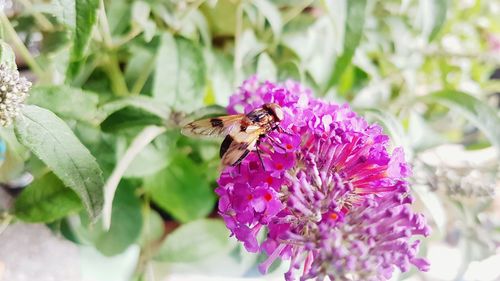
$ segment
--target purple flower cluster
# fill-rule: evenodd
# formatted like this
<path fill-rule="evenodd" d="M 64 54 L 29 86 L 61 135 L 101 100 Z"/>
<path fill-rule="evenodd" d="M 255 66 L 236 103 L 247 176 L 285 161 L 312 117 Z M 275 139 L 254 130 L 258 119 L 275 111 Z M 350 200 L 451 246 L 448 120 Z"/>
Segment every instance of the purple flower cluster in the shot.
<path fill-rule="evenodd" d="M 417 257 L 419 242 L 412 237 L 418 235 L 428 236 L 430 230 L 423 216 L 412 212 L 410 206 L 413 201 L 405 178 L 412 174 L 405 161 L 402 149 L 395 147 L 391 156 L 387 150 L 389 139 L 378 125 L 369 124 L 347 106 L 324 102 L 313 97 L 311 91 L 298 83 L 291 81 L 278 85 L 269 82 L 261 83 L 254 76 L 243 83 L 239 91 L 232 96 L 228 108 L 229 113 L 247 113 L 265 103 L 278 103 L 286 115 L 280 126 L 288 133 L 272 132 L 267 136 L 275 141 L 264 141 L 260 148 L 263 152 L 263 166 L 255 153 L 251 153 L 242 163 L 240 167 L 226 167 L 218 181 L 219 211 L 227 226 L 238 240 L 242 241 L 249 252 L 267 252 L 268 258 L 258 267 L 264 274 L 277 258 L 290 260 L 290 269 L 285 275 L 285 280 L 294 280 L 297 275 L 302 280 L 315 278 L 321 280 L 328 276 L 331 280 L 385 280 L 391 277 L 395 266 L 405 273 L 412 264 L 420 270 L 428 270 L 429 264 L 425 259 Z M 259 243 L 257 235 L 266 228 L 265 240 Z"/>

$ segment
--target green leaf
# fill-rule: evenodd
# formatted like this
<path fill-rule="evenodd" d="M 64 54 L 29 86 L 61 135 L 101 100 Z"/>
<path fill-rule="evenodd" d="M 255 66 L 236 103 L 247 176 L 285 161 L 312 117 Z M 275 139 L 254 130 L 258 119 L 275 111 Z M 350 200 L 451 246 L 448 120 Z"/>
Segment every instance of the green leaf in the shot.
<path fill-rule="evenodd" d="M 194 36 L 194 40 L 197 40 L 199 35 L 199 37 L 204 46 L 211 46 L 212 40 L 211 32 L 209 28 L 208 23 L 203 13 L 199 10 L 194 10 L 186 17 L 186 21 L 189 21 L 190 23 L 188 26 L 186 23 L 180 31 L 183 32 L 185 28 L 187 32 L 191 33 L 191 36 Z M 192 27 L 190 25 L 194 26 L 195 26 L 197 31 L 196 33 L 192 31 Z M 182 34 L 184 33 L 179 33 Z M 186 36 L 187 38 L 187 33 Z"/>
<path fill-rule="evenodd" d="M 1 39 L 0 40 L 0 64 L 7 64 L 5 65 L 11 68 L 16 68 L 15 59 L 15 55 L 11 47 Z"/>
<path fill-rule="evenodd" d="M 104 134 L 99 127 L 79 122 L 73 129 L 75 134 L 82 144 L 88 148 L 92 155 L 94 155 L 103 173 L 103 178 L 108 178 L 111 172 L 116 165 L 117 154 L 116 147 L 118 136 L 114 134 Z"/>
<path fill-rule="evenodd" d="M 76 14 L 75 3 L 76 2 L 78 2 L 74 0 L 55 0 L 53 8 L 51 12 L 59 21 L 65 24 L 72 29 L 76 28 L 75 27 Z"/>
<path fill-rule="evenodd" d="M 204 52 L 206 62 L 207 66 L 207 73 L 211 88 L 215 101 L 215 103 L 223 106 L 227 105 L 229 100 L 229 96 L 233 93 L 234 89 L 233 85 L 234 79 L 234 71 L 232 62 L 232 58 L 222 52 L 218 50 L 213 50 L 206 48 Z"/>
<path fill-rule="evenodd" d="M 164 105 L 160 104 L 152 98 L 143 96 L 139 96 L 135 97 L 129 97 L 113 101 L 106 104 L 101 108 L 103 116 L 102 117 L 103 120 L 108 117 L 113 113 L 127 107 L 134 107 L 150 113 L 157 116 L 157 117 L 165 120 L 169 118 L 170 112 Z"/>
<path fill-rule="evenodd" d="M 78 252 L 79 268 L 83 280 L 100 280 L 113 281 L 138 280 L 142 281 L 146 279 L 141 277 L 150 273 L 138 274 L 136 275 L 134 271 L 138 265 L 138 262 L 143 260 L 144 254 L 137 245 L 130 245 L 130 247 L 122 253 L 118 255 L 110 257 L 103 256 L 102 254 L 91 247 L 79 247 Z M 146 272 L 151 272 L 148 265 L 146 268 Z M 137 275 L 141 276 L 136 278 Z"/>
<path fill-rule="evenodd" d="M 278 74 L 277 81 L 283 81 L 289 79 L 293 79 L 297 81 L 302 81 L 302 77 L 303 73 L 301 73 L 301 68 L 298 62 L 291 60 L 287 60 L 289 61 L 285 61 L 278 65 Z"/>
<path fill-rule="evenodd" d="M 149 18 L 151 10 L 150 5 L 144 1 L 135 1 L 132 5 L 132 19 L 134 23 L 141 27 L 144 33 L 144 38 L 147 43 L 152 39 L 155 34 L 156 30 L 156 23 Z"/>
<path fill-rule="evenodd" d="M 387 132 L 391 137 L 394 146 L 402 146 L 405 152 L 407 160 L 412 159 L 413 155 L 410 143 L 405 133 L 404 129 L 402 125 L 398 120 L 392 113 L 375 108 L 365 108 L 360 110 L 368 117 L 375 117 L 377 121 L 381 122 L 381 124 Z"/>
<path fill-rule="evenodd" d="M 117 35 L 121 35 L 125 33 L 130 27 L 131 14 L 130 3 L 129 1 L 105 1 L 106 11 L 107 16 L 110 30 L 113 36 Z"/>
<path fill-rule="evenodd" d="M 36 105 L 50 110 L 61 117 L 86 122 L 93 124 L 97 124 L 97 107 L 99 100 L 97 94 L 76 88 L 69 87 L 64 85 L 58 86 L 36 86 L 31 89 L 28 103 Z"/>
<path fill-rule="evenodd" d="M 478 128 L 482 131 L 485 136 L 489 139 L 491 143 L 500 149 L 500 129 L 499 131 L 500 118 L 496 110 L 480 100 L 470 95 L 463 92 L 452 90 L 442 90 L 423 97 L 424 100 L 432 102 L 436 102 L 460 113 Z"/>
<path fill-rule="evenodd" d="M 82 207 L 81 202 L 77 195 L 70 189 L 65 186 L 53 173 L 49 173 L 36 180 L 25 189 L 24 189 L 15 202 L 14 209 L 14 213 L 16 217 L 24 221 L 33 223 L 37 222 L 48 223 L 64 217 L 73 212 L 80 210 Z"/>
<path fill-rule="evenodd" d="M 168 262 L 192 262 L 206 260 L 223 253 L 227 253 L 235 247 L 234 241 L 229 238 L 229 233 L 222 220 L 208 219 L 202 219 L 181 226 L 168 236 L 161 246 L 156 259 Z"/>
<path fill-rule="evenodd" d="M 424 35 L 427 37 L 429 42 L 435 39 L 442 27 L 446 20 L 446 16 L 448 5 L 448 0 L 420 0 L 420 17 L 422 18 L 423 24 L 422 22 L 423 27 L 422 27 Z"/>
<path fill-rule="evenodd" d="M 161 216 L 157 212 L 153 210 L 148 208 L 143 211 L 143 219 L 144 221 L 141 233 L 139 239 L 139 244 L 143 247 L 148 247 L 153 243 L 161 240 L 165 232 L 165 224 Z"/>
<path fill-rule="evenodd" d="M 151 195 L 152 200 L 178 220 L 182 222 L 187 222 L 204 217 L 212 211 L 215 203 L 215 196 L 206 179 L 205 171 L 191 159 L 184 155 L 180 154 L 173 156 L 169 166 L 156 174 L 145 179 L 145 187 Z"/>
<path fill-rule="evenodd" d="M 102 131 L 107 132 L 115 132 L 119 130 L 134 128 L 139 127 L 143 127 L 149 125 L 161 125 L 165 122 L 156 115 L 149 112 L 140 108 L 135 107 L 131 106 L 128 106 L 113 113 L 101 123 L 101 127 Z"/>
<path fill-rule="evenodd" d="M 280 14 L 279 10 L 271 1 L 265 0 L 254 0 L 253 3 L 266 18 L 268 21 L 273 32 L 275 37 L 279 38 L 281 34 L 282 26 L 281 14 Z"/>
<path fill-rule="evenodd" d="M 203 105 L 203 92 L 205 85 L 205 65 L 201 50 L 189 40 L 178 37 L 175 38 L 168 33 L 164 33 L 161 37 L 161 44 L 158 51 L 156 63 L 156 70 L 154 74 L 153 96 L 163 104 L 182 111 L 188 111 Z"/>
<path fill-rule="evenodd" d="M 428 211 L 427 213 L 431 216 L 438 229 L 442 234 L 446 234 L 446 224 L 448 219 L 446 209 L 442 201 L 443 201 L 437 194 L 437 193 L 430 190 L 428 186 L 417 184 L 411 187 L 413 191 Z"/>
<path fill-rule="evenodd" d="M 102 172 L 94 157 L 90 153 L 86 147 L 81 144 L 67 125 L 53 113 L 45 109 L 32 105 L 27 105 L 21 110 L 22 115 L 15 120 L 15 130 L 18 140 L 27 147 L 51 169 L 62 181 L 67 186 L 73 189 L 82 201 L 91 219 L 95 220 L 102 210 L 103 202 L 103 185 Z"/>
<path fill-rule="evenodd" d="M 233 36 L 235 32 L 236 27 L 237 17 L 235 12 L 237 8 L 238 3 L 236 2 L 225 0 L 216 1 L 215 7 L 208 8 L 209 5 L 202 5 L 201 8 L 205 15 L 211 27 L 211 30 L 214 35 L 214 37 L 219 36 Z"/>
<path fill-rule="evenodd" d="M 83 64 L 84 54 L 91 37 L 92 31 L 96 22 L 97 14 L 97 10 L 99 6 L 99 0 L 79 0 L 75 2 L 75 7 L 76 15 L 73 45 L 70 56 L 70 64 L 67 73 L 67 80 L 72 79 L 79 71 Z"/>
<path fill-rule="evenodd" d="M 313 51 L 314 46 L 310 46 L 315 42 L 314 34 L 316 30 L 316 26 L 323 20 L 323 17 L 319 18 L 314 17 L 308 13 L 304 13 L 296 16 L 293 21 L 291 21 L 284 26 L 282 39 L 281 43 L 295 53 L 300 59 L 306 63 L 308 58 L 313 55 L 314 49 Z M 329 35 L 323 31 L 323 39 L 329 39 L 324 37 Z M 331 21 L 329 21 L 329 26 L 331 27 Z"/>
<path fill-rule="evenodd" d="M 424 118 L 422 115 L 417 112 L 410 112 L 409 120 L 408 125 L 408 136 L 412 146 L 415 151 L 422 151 L 441 144 L 446 143 L 442 136 L 432 129 L 428 122 Z"/>
<path fill-rule="evenodd" d="M 356 1 L 347 1 L 347 14 L 344 41 L 344 46 L 342 55 L 336 60 L 330 79 L 327 84 L 326 90 L 337 84 L 340 78 L 350 63 L 361 40 L 364 26 L 366 5 L 367 1 L 365 0 L 360 0 Z"/>
<path fill-rule="evenodd" d="M 270 56 L 265 52 L 260 55 L 259 56 L 257 64 L 257 73 L 260 78 L 263 79 L 271 81 L 276 81 L 277 77 L 277 70 L 275 65 Z"/>
<path fill-rule="evenodd" d="M 199 109 L 190 113 L 190 114 L 186 115 L 185 120 L 185 122 L 189 122 L 200 119 L 205 118 L 214 117 L 228 114 L 226 108 L 219 105 L 211 105 Z"/>
<path fill-rule="evenodd" d="M 152 80 L 150 75 L 153 73 L 155 58 L 157 51 L 159 39 L 157 37 L 146 46 L 138 45 L 131 45 L 129 48 L 131 55 L 128 60 L 125 70 L 125 78 L 129 87 L 133 93 L 140 93 L 144 92 L 144 86 L 147 82 Z"/>
<path fill-rule="evenodd" d="M 111 218 L 112 204 L 115 192 L 122 177 L 127 168 L 133 160 L 144 148 L 147 145 L 160 135 L 164 133 L 166 129 L 163 127 L 149 126 L 145 128 L 134 138 L 122 157 L 118 161 L 111 174 L 107 179 L 104 187 L 105 195 L 105 199 L 103 211 L 103 222 L 105 229 L 109 229 Z"/>
<path fill-rule="evenodd" d="M 122 177 L 129 178 L 139 178 L 152 175 L 165 168 L 169 161 L 169 153 L 171 153 L 171 150 L 175 150 L 175 147 L 168 135 L 164 134 L 159 136 L 152 142 L 145 147 L 134 159 L 130 164 Z"/>
<path fill-rule="evenodd" d="M 242 68 L 248 63 L 252 61 L 255 57 L 265 49 L 266 45 L 258 40 L 253 30 L 247 29 L 241 34 L 241 42 L 237 45 L 237 49 L 235 51 L 235 62 L 238 68 Z"/>
<path fill-rule="evenodd" d="M 67 50 L 62 50 L 67 48 L 67 46 L 71 39 L 71 32 L 68 30 L 60 30 L 62 31 L 57 31 L 44 34 L 41 44 L 40 48 L 40 52 L 46 55 L 52 55 L 57 56 L 57 53 L 59 50 L 67 56 Z M 60 60 L 54 59 L 58 64 Z M 66 65 L 66 63 L 63 64 Z"/>
<path fill-rule="evenodd" d="M 101 110 L 101 120 L 102 118 L 101 129 L 106 132 L 115 132 L 119 130 L 146 126 L 149 125 L 163 125 L 170 115 L 169 110 L 162 104 L 161 104 L 149 97 L 137 96 L 139 97 L 130 97 L 110 102 L 103 106 Z"/>
<path fill-rule="evenodd" d="M 118 254 L 122 252 L 138 239 L 142 230 L 142 225 L 143 223 L 141 211 L 141 206 L 139 198 L 135 194 L 135 187 L 127 181 L 121 181 L 118 187 L 114 198 L 111 219 L 111 223 L 109 231 L 105 231 L 100 228 L 96 228 L 91 233 L 92 239 L 96 248 L 104 254 L 110 256 Z"/>

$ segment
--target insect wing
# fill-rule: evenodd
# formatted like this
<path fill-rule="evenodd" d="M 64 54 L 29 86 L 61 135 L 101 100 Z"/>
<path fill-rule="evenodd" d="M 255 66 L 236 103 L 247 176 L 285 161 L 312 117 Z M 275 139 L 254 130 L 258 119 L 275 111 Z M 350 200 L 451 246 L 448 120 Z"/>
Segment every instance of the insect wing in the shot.
<path fill-rule="evenodd" d="M 246 116 L 242 114 L 238 114 L 236 115 L 232 115 L 210 118 L 198 120 L 190 123 L 186 125 L 182 128 L 181 133 L 187 136 L 196 136 L 215 137 L 219 137 L 227 135 L 232 132 L 239 128 L 240 122 Z"/>
<path fill-rule="evenodd" d="M 260 134 L 265 130 L 261 129 L 259 130 L 255 130 L 250 133 L 244 132 L 242 131 L 235 134 L 231 134 L 227 135 L 224 141 L 221 146 L 221 150 L 220 152 L 222 159 L 222 165 L 235 165 L 242 161 L 250 152 L 254 150 L 258 139 L 260 138 Z"/>

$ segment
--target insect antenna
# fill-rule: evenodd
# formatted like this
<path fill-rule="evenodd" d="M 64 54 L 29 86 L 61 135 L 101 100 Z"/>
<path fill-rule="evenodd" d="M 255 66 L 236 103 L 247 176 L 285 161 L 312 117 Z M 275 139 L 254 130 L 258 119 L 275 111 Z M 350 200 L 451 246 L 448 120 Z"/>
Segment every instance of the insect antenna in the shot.
<path fill-rule="evenodd" d="M 278 125 L 277 124 L 276 129 L 279 133 L 283 133 L 289 135 L 289 136 L 293 136 L 293 134 L 282 128 L 282 127 Z"/>
<path fill-rule="evenodd" d="M 283 150 L 284 151 L 286 151 L 286 149 L 275 139 L 273 137 L 267 136 L 267 137 L 269 140 L 271 142 L 279 148 Z"/>

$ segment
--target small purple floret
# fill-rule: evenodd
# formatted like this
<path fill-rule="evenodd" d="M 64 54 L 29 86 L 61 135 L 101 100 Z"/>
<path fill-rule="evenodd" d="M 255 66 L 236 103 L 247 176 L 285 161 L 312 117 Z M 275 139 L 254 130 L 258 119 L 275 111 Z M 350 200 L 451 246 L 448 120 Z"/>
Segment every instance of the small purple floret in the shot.
<path fill-rule="evenodd" d="M 238 167 L 226 167 L 218 180 L 219 212 L 228 227 L 236 238 L 244 243 L 245 248 L 251 252 L 265 252 L 269 257 L 258 268 L 264 274 L 277 258 L 290 260 L 290 269 L 285 275 L 286 280 L 324 279 L 328 277 L 332 280 L 385 280 L 391 278 L 395 267 L 404 272 L 409 270 L 412 265 L 423 272 L 429 269 L 428 261 L 418 256 L 419 241 L 414 236 L 429 236 L 430 230 L 423 215 L 414 213 L 410 208 L 413 201 L 406 178 L 411 175 L 411 169 L 405 161 L 403 149 L 397 147 L 390 153 L 388 149 L 389 139 L 379 125 L 369 124 L 346 105 L 327 103 L 313 97 L 312 91 L 291 80 L 278 85 L 268 82 L 260 83 L 255 76 L 245 81 L 238 92 L 231 96 L 228 113 L 247 113 L 265 103 L 278 103 L 286 115 L 280 126 L 286 133 L 275 131 L 268 135 L 275 141 L 264 141 L 261 145 L 264 168 L 255 152 L 250 154 Z M 264 241 L 258 243 L 257 234 L 264 229 L 268 229 Z"/>

